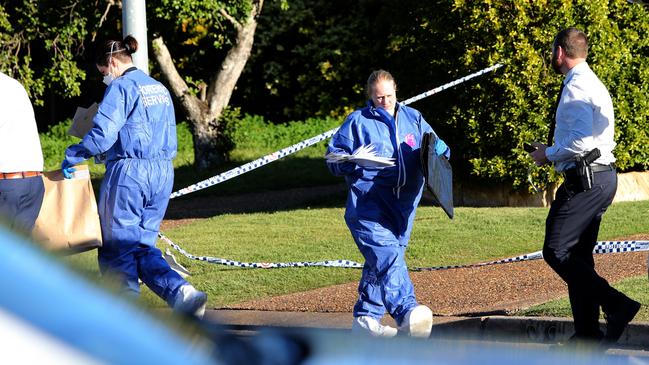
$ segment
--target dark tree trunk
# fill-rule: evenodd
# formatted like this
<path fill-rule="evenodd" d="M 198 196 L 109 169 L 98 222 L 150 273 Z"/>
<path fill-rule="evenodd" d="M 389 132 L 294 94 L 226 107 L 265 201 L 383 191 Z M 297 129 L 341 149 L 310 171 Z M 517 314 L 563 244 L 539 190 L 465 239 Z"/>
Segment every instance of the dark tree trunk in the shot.
<path fill-rule="evenodd" d="M 210 127 L 215 123 L 210 123 L 207 121 L 200 123 L 193 123 L 194 127 L 193 130 L 195 166 L 201 169 L 211 169 L 220 165 L 227 161 L 228 159 L 229 146 L 224 146 L 223 137 L 221 136 L 217 127 Z M 208 112 L 204 114 L 207 116 Z"/>

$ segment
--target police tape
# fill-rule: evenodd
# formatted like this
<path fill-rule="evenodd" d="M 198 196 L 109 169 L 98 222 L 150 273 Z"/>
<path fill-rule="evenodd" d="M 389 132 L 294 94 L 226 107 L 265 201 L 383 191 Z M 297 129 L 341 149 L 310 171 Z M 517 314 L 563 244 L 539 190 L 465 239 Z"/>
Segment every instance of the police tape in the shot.
<path fill-rule="evenodd" d="M 311 262 L 290 262 L 276 263 L 254 262 L 244 262 L 208 256 L 197 256 L 189 253 L 176 244 L 163 234 L 159 233 L 159 238 L 186 257 L 193 260 L 204 261 L 210 263 L 241 268 L 261 268 L 265 269 L 276 268 L 301 267 L 328 267 L 351 268 L 363 268 L 362 264 L 349 260 L 331 260 Z"/>
<path fill-rule="evenodd" d="M 290 146 L 262 157 L 238 167 L 201 181 L 172 193 L 170 199 L 189 194 L 212 186 L 228 180 L 280 159 L 326 139 L 332 136 L 338 129 L 338 127 Z M 410 98 L 400 103 L 402 105 L 406 105 L 447 89 L 494 70 L 503 66 L 499 63 L 497 64 L 445 84 Z"/>
<path fill-rule="evenodd" d="M 243 165 L 189 186 L 171 194 L 170 199 L 171 199 L 204 189 L 228 180 L 280 159 L 305 148 L 331 137 L 339 128 L 335 128 L 331 130 L 288 147 L 257 159 Z"/>
<path fill-rule="evenodd" d="M 630 252 L 649 251 L 649 241 L 598 241 L 593 251 L 594 254 L 615 253 Z M 492 265 L 534 260 L 543 258 L 542 251 L 536 251 L 531 253 L 509 258 L 493 261 L 481 263 L 465 265 L 442 266 L 418 268 L 413 268 L 412 271 L 432 271 L 448 269 L 463 268 L 472 268 Z"/>
<path fill-rule="evenodd" d="M 354 261 L 341 259 L 335 260 L 313 261 L 285 262 L 272 263 L 264 262 L 244 262 L 233 260 L 207 256 L 199 256 L 189 253 L 163 234 L 159 233 L 159 238 L 180 253 L 189 259 L 239 268 L 260 268 L 264 269 L 298 267 L 324 267 L 347 268 L 362 268 L 363 264 Z M 409 269 L 412 271 L 434 271 L 452 269 L 474 268 L 493 265 L 535 260 L 543 258 L 542 251 L 538 251 L 509 258 L 481 263 L 464 265 L 456 265 L 425 267 L 416 267 Z M 637 241 L 598 241 L 593 251 L 594 254 L 631 252 L 649 251 L 649 241 Z"/>
<path fill-rule="evenodd" d="M 400 104 L 406 105 L 419 100 L 457 85 L 475 77 L 477 77 L 489 72 L 493 71 L 503 66 L 503 64 L 499 63 L 494 65 L 471 74 L 438 87 L 425 92 L 418 95 L 405 100 Z"/>

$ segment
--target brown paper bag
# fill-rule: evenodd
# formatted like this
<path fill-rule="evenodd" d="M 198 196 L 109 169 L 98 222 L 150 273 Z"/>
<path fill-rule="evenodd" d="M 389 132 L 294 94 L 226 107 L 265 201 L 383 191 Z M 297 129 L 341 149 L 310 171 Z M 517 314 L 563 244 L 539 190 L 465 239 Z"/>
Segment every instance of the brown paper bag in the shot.
<path fill-rule="evenodd" d="M 46 172 L 42 175 L 45 187 L 45 193 L 41 209 L 32 233 L 33 238 L 44 247 L 50 250 L 74 252 L 80 252 L 102 246 L 102 238 L 97 206 L 87 165 L 77 165 L 72 179 L 65 179 L 61 170 Z"/>

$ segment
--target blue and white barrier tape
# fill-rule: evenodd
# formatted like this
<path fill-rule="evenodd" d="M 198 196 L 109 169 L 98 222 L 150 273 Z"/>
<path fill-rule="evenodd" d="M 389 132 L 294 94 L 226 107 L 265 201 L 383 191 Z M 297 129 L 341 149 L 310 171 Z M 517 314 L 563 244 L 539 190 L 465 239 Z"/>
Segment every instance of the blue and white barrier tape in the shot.
<path fill-rule="evenodd" d="M 189 253 L 173 242 L 163 234 L 159 232 L 159 237 L 173 248 L 189 259 L 208 262 L 210 263 L 241 268 L 261 268 L 265 269 L 276 268 L 301 267 L 328 267 L 351 268 L 362 268 L 363 264 L 348 260 L 331 260 L 311 262 L 291 262 L 275 263 L 253 262 L 243 262 L 232 260 L 206 256 L 197 256 Z"/>
<path fill-rule="evenodd" d="M 632 252 L 645 251 L 649 251 L 649 241 L 600 241 L 594 248 L 593 252 L 597 254 L 609 253 Z"/>
<path fill-rule="evenodd" d="M 159 238 L 186 257 L 193 260 L 203 261 L 216 264 L 241 268 L 261 268 L 265 269 L 276 268 L 301 267 L 315 267 L 362 268 L 364 264 L 349 260 L 331 260 L 311 262 L 309 261 L 277 263 L 251 262 L 244 262 L 220 258 L 205 256 L 197 256 L 189 253 L 176 244 L 163 234 L 159 232 Z M 649 241 L 598 241 L 593 251 L 594 254 L 629 252 L 649 251 Z M 541 251 L 537 251 L 531 253 L 499 260 L 475 264 L 411 268 L 412 271 L 433 271 L 451 269 L 470 268 L 509 263 L 541 259 L 543 256 Z"/>
<path fill-rule="evenodd" d="M 593 251 L 594 254 L 613 253 L 630 252 L 649 251 L 649 241 L 598 241 Z M 484 266 L 509 263 L 539 259 L 543 258 L 542 250 L 514 257 L 489 262 L 467 265 L 447 266 L 443 266 L 423 268 L 413 268 L 412 271 L 431 271 L 447 269 L 480 267 Z"/>
<path fill-rule="evenodd" d="M 170 199 L 174 198 L 207 188 L 233 178 L 280 159 L 312 145 L 331 137 L 339 128 L 335 128 L 321 134 L 252 161 L 243 165 L 176 191 L 171 194 Z M 452 87 L 476 77 L 492 71 L 504 65 L 499 63 L 479 71 L 430 90 L 401 102 L 402 105 L 406 105 Z"/>
<path fill-rule="evenodd" d="M 406 101 L 401 102 L 402 105 L 406 105 L 419 100 L 457 85 L 475 77 L 477 77 L 497 69 L 504 65 L 499 63 L 494 65 L 474 73 L 453 81 L 438 87 L 430 90 L 418 95 L 405 100 Z"/>
<path fill-rule="evenodd" d="M 207 188 L 233 178 L 282 158 L 312 145 L 331 137 L 339 128 L 334 129 L 300 142 L 288 147 L 257 159 L 243 165 L 184 188 L 171 194 L 170 199 L 185 195 L 193 192 Z"/>
<path fill-rule="evenodd" d="M 413 271 L 433 271 L 450 269 L 471 268 L 493 265 L 509 263 L 539 259 L 543 257 L 541 251 L 537 251 L 535 252 L 526 254 L 514 257 L 493 261 L 481 263 L 464 265 L 434 266 L 436 267 L 417 267 L 410 269 Z"/>

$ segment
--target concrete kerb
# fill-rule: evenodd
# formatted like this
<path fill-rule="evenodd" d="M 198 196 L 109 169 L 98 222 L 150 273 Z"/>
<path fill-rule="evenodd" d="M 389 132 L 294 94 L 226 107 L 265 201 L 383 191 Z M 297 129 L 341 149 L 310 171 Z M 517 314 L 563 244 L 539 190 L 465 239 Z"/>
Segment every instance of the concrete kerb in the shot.
<path fill-rule="evenodd" d="M 565 341 L 574 333 L 573 320 L 569 318 L 543 317 L 522 317 L 489 316 L 485 317 L 465 318 L 455 322 L 440 323 L 433 328 L 437 336 L 453 336 L 495 340 L 504 339 L 521 342 L 544 343 L 550 344 Z M 615 347 L 649 350 L 649 322 L 631 322 Z M 601 321 L 601 330 L 606 331 L 605 322 Z"/>
<path fill-rule="evenodd" d="M 514 342 L 522 343 L 555 344 L 569 338 L 573 332 L 573 326 L 571 318 L 538 317 L 483 316 L 477 317 L 443 317 L 439 316 L 435 317 L 431 338 L 455 338 L 459 339 Z M 247 310 L 221 310 L 207 310 L 204 319 L 239 331 L 255 331 L 263 327 L 324 329 L 335 330 L 350 330 L 353 316 L 349 313 L 282 312 Z M 627 328 L 615 347 L 628 348 L 649 351 L 649 322 L 633 322 Z M 394 326 L 394 322 L 388 318 L 384 318 L 383 323 Z M 605 331 L 605 323 L 601 321 L 602 330 Z"/>

